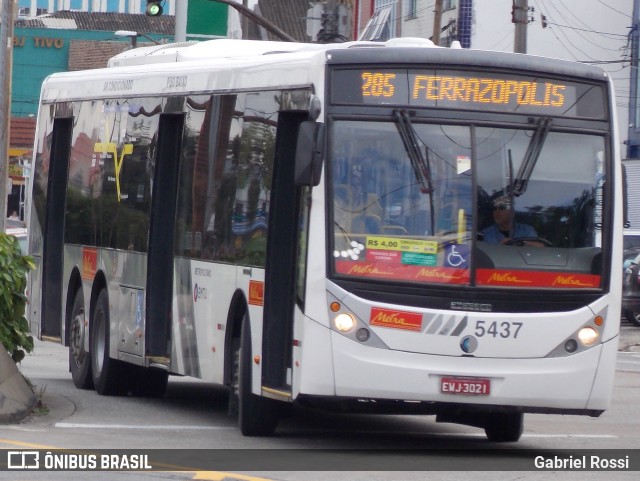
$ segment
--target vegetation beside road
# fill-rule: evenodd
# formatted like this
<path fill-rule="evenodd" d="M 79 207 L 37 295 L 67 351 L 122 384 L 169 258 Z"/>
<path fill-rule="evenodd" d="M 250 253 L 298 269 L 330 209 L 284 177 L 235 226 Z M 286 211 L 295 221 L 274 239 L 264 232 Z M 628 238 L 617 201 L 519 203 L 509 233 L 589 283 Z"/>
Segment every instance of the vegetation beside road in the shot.
<path fill-rule="evenodd" d="M 26 276 L 29 270 L 33 269 L 35 265 L 32 257 L 23 255 L 20 248 L 18 241 L 14 236 L 0 233 L 0 341 L 16 363 L 20 362 L 28 352 L 32 351 L 34 346 L 33 338 L 30 334 L 30 327 L 25 315 L 28 300 L 25 294 L 27 280 Z"/>

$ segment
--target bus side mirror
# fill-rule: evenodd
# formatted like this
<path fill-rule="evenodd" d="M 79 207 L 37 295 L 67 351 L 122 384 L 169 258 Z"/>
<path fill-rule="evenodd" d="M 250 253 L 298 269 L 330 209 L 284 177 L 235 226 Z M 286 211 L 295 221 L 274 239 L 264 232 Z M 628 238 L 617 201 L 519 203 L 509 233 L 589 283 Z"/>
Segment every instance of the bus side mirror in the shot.
<path fill-rule="evenodd" d="M 325 134 L 325 124 L 313 121 L 304 121 L 299 126 L 295 157 L 295 181 L 296 185 L 309 186 L 313 187 L 318 185 L 320 180 L 324 156 Z"/>

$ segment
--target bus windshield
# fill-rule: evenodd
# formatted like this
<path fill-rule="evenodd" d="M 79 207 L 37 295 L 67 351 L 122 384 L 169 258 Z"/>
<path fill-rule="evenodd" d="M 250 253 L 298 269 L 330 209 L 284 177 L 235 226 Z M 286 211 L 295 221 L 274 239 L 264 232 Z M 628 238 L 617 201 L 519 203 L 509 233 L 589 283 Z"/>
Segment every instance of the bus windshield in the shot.
<path fill-rule="evenodd" d="M 330 176 L 332 180 L 332 253 L 334 273 L 339 276 L 420 283 L 510 286 L 514 287 L 601 288 L 601 260 L 605 142 L 604 136 L 580 133 L 554 132 L 550 121 L 542 117 L 533 120 L 530 127 L 491 127 L 428 123 L 396 112 L 395 119 L 382 121 L 334 120 L 331 126 Z"/>

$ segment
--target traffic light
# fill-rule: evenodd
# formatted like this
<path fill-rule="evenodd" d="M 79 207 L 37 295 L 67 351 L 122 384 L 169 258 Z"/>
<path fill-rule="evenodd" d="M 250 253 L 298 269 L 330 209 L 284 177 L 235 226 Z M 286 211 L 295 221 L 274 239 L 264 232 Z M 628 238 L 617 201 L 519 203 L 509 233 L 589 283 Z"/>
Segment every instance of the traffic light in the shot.
<path fill-rule="evenodd" d="M 162 15 L 163 11 L 163 9 L 160 1 L 147 0 L 146 12 L 146 15 L 151 16 L 157 16 Z"/>

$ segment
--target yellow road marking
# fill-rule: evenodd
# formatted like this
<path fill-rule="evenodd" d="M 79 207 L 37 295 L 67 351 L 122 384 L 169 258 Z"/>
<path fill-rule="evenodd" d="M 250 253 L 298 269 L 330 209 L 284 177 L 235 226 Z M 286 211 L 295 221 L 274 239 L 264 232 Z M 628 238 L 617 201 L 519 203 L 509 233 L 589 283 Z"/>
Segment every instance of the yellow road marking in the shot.
<path fill-rule="evenodd" d="M 59 449 L 52 446 L 38 444 L 7 439 L 0 438 L 0 444 L 5 444 L 15 446 L 25 447 L 33 449 Z"/>
<path fill-rule="evenodd" d="M 194 480 L 219 481 L 230 481 L 234 480 L 251 481 L 273 481 L 266 478 L 262 478 L 231 473 L 220 472 L 206 471 L 201 471 L 196 473 Z"/>

